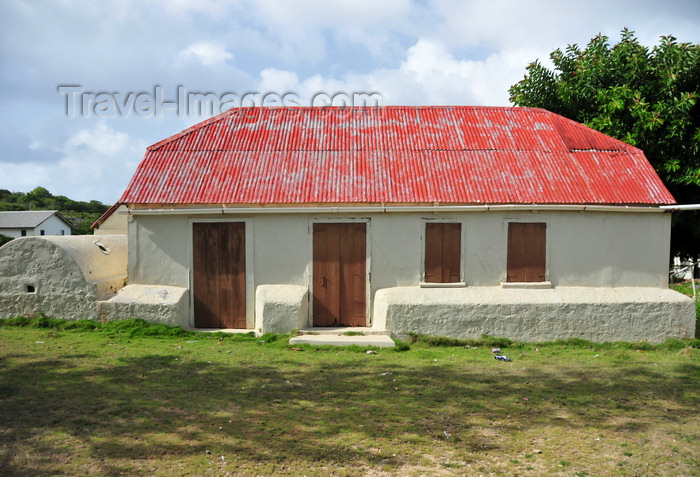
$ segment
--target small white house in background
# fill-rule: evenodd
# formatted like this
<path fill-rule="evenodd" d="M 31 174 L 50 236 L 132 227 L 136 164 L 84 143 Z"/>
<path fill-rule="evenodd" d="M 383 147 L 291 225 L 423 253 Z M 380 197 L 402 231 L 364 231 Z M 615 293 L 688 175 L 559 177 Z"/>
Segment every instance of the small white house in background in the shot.
<path fill-rule="evenodd" d="M 71 235 L 72 227 L 70 223 L 56 210 L 47 210 L 43 211 L 0 211 L 0 234 L 14 238 L 29 236 L 60 235 L 58 236 Z"/>
<path fill-rule="evenodd" d="M 384 107 L 376 109 L 268 108 L 232 110 L 209 119 L 150 147 L 118 204 L 128 208 L 128 285 L 102 306 L 104 320 L 133 316 L 197 329 L 248 329 L 260 332 L 288 332 L 294 329 L 346 326 L 401 336 L 414 332 L 474 339 L 486 334 L 530 341 L 577 337 L 596 341 L 621 340 L 658 342 L 670 337 L 693 337 L 695 325 L 693 300 L 667 288 L 671 215 L 663 206 L 676 203 L 640 150 L 546 110 L 526 108 L 452 107 Z"/>

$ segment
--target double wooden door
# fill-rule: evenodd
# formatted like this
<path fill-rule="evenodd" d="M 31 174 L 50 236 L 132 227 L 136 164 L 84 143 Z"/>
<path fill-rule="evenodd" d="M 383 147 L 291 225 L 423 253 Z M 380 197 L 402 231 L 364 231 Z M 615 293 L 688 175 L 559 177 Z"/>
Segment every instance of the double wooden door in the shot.
<path fill-rule="evenodd" d="M 195 328 L 246 329 L 246 280 L 245 257 L 245 224 L 241 222 L 221 222 L 219 223 L 193 223 L 193 276 L 194 318 Z"/>
<path fill-rule="evenodd" d="M 313 231 L 313 326 L 321 327 L 330 326 L 367 326 L 366 303 L 366 223 L 353 222 L 355 223 L 314 223 Z"/>

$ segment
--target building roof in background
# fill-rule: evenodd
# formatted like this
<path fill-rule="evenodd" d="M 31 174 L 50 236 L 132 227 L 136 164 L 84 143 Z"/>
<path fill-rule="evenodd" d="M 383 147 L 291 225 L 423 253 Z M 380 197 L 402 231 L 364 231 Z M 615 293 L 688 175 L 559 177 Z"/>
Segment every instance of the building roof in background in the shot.
<path fill-rule="evenodd" d="M 209 119 L 149 147 L 119 203 L 157 205 L 228 204 L 241 206 L 343 204 L 580 204 L 651 205 L 674 204 L 674 200 L 640 149 L 543 109 L 525 108 L 448 106 L 386 107 L 327 111 L 319 108 L 274 108 L 234 109 Z"/>
<path fill-rule="evenodd" d="M 24 228 L 28 229 L 37 227 L 51 216 L 55 215 L 70 227 L 72 225 L 55 210 L 42 210 L 40 211 L 0 211 L 0 229 L 20 229 Z"/>

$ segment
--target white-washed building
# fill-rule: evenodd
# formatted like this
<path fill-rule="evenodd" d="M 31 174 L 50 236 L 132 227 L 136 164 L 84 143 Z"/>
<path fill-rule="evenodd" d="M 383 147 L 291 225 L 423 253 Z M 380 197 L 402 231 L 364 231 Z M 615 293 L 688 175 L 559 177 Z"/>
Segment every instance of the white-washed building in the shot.
<path fill-rule="evenodd" d="M 150 147 L 118 204 L 128 207 L 128 285 L 103 307 L 106 318 L 138 313 L 144 318 L 194 328 L 230 328 L 282 332 L 311 327 L 355 326 L 404 335 L 410 332 L 473 338 L 486 334 L 531 341 L 578 337 L 594 340 L 650 340 L 693 336 L 695 325 L 693 301 L 667 288 L 671 215 L 662 207 L 676 203 L 640 150 L 542 109 L 471 107 L 384 107 L 376 109 L 265 108 L 232 110 L 198 124 Z"/>
<path fill-rule="evenodd" d="M 62 236 L 67 235 L 71 235 L 72 227 L 70 223 L 56 210 L 42 210 L 40 211 L 0 211 L 0 234 L 8 237 L 17 238 L 27 236 L 57 235 Z"/>

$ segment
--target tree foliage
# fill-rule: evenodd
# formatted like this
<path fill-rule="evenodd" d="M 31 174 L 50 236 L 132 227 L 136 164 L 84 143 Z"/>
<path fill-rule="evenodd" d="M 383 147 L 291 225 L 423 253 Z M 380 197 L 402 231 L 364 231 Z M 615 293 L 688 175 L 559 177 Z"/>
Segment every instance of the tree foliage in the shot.
<path fill-rule="evenodd" d="M 659 44 L 650 49 L 640 44 L 631 30 L 623 29 L 619 43 L 611 47 L 608 36 L 600 35 L 594 37 L 583 50 L 576 44 L 553 51 L 550 55 L 554 68 L 550 69 L 536 61 L 527 66 L 525 78 L 510 88 L 510 100 L 514 105 L 544 108 L 584 124 L 643 150 L 661 178 L 679 203 L 700 203 L 700 106 L 698 106 L 700 78 L 700 44 L 680 43 L 672 36 L 661 36 Z M 674 217 L 673 250 L 677 253 L 697 256 L 700 251 L 700 213 L 682 213 Z"/>
<path fill-rule="evenodd" d="M 72 200 L 64 196 L 54 196 L 45 187 L 37 187 L 28 193 L 18 192 L 11 192 L 5 189 L 0 189 L 0 211 L 43 210 L 58 210 L 64 217 L 70 221 L 76 234 L 92 234 L 90 227 L 109 207 L 99 201 L 93 200 L 88 202 Z"/>

